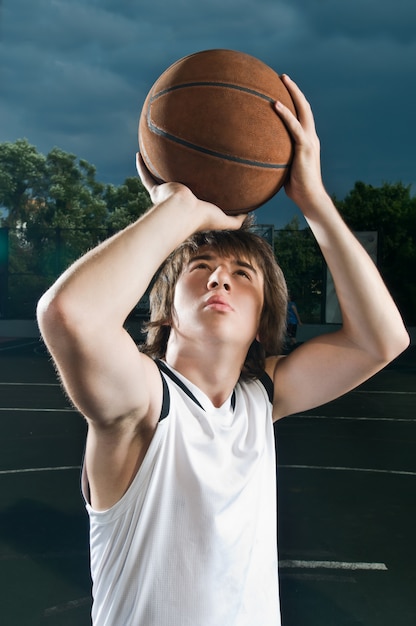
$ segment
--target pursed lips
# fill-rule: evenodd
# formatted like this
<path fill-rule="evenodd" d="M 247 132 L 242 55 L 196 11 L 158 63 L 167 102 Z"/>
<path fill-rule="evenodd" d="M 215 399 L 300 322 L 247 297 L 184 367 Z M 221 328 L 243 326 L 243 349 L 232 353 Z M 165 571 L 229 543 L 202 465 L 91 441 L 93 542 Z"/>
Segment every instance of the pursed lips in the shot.
<path fill-rule="evenodd" d="M 206 302 L 204 306 L 206 307 L 213 308 L 218 310 L 227 311 L 227 310 L 232 311 L 233 309 L 229 303 L 226 299 L 219 296 L 211 296 Z"/>

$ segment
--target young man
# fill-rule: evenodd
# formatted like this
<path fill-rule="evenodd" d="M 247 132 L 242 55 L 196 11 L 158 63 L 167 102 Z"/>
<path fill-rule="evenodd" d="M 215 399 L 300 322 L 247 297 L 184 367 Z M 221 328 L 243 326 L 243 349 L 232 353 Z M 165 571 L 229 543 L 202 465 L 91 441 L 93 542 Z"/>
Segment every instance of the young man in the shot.
<path fill-rule="evenodd" d="M 139 159 L 138 170 L 155 206 L 144 217 L 87 254 L 64 273 L 39 302 L 38 317 L 41 330 L 69 396 L 87 419 L 88 429 L 83 482 L 91 524 L 91 560 L 94 599 L 93 614 L 94 625 L 133 626 L 276 626 L 280 624 L 277 571 L 275 467 L 272 421 L 329 401 L 370 378 L 408 346 L 408 337 L 399 314 L 374 265 L 340 218 L 321 181 L 319 146 L 310 105 L 296 85 L 286 76 L 282 77 L 296 105 L 298 120 L 279 102 L 275 107 L 293 137 L 296 152 L 285 193 L 300 207 L 316 237 L 333 276 L 343 316 L 343 329 L 308 341 L 287 357 L 278 356 L 276 337 L 283 335 L 286 312 L 286 290 L 282 276 L 262 242 L 240 228 L 245 216 L 226 216 L 219 208 L 195 198 L 188 188 L 174 182 L 157 186 Z M 152 318 L 146 347 L 140 352 L 123 327 L 126 318 L 168 256 L 157 283 L 152 305 Z"/>

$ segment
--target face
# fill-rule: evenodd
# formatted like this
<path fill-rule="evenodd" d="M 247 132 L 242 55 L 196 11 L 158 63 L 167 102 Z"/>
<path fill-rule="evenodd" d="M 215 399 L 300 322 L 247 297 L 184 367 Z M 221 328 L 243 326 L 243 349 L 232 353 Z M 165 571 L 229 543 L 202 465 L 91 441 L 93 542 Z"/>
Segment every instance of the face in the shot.
<path fill-rule="evenodd" d="M 264 279 L 261 271 L 253 262 L 234 256 L 222 256 L 209 248 L 201 248 L 185 267 L 177 282 L 175 290 L 172 329 L 175 335 L 190 339 L 217 342 L 238 342 L 246 349 L 257 335 L 263 304 Z"/>

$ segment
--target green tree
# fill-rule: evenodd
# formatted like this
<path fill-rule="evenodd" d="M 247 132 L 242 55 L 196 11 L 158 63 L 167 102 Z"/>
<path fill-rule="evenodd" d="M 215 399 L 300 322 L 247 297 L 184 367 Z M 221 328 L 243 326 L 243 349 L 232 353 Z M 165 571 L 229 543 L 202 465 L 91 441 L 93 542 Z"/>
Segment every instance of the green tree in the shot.
<path fill-rule="evenodd" d="M 372 230 L 378 232 L 379 247 L 378 258 L 378 264 L 381 274 L 397 303 L 408 325 L 416 323 L 416 285 L 414 277 L 414 269 L 416 265 L 416 198 L 411 196 L 411 186 L 404 185 L 400 182 L 392 184 L 386 183 L 379 187 L 374 187 L 359 181 L 343 201 L 334 200 L 345 220 L 352 230 L 359 231 Z"/>
<path fill-rule="evenodd" d="M 8 142 L 0 143 L 0 206 L 7 210 L 2 220 L 4 226 L 14 226 L 26 220 L 27 214 L 40 192 L 39 186 L 45 174 L 46 159 L 43 155 L 38 153 L 35 147 L 28 143 L 27 139 L 19 139 L 13 143 Z"/>
<path fill-rule="evenodd" d="M 275 232 L 274 248 L 276 257 L 284 273 L 291 295 L 296 301 L 302 321 L 312 323 L 319 323 L 322 317 L 323 261 L 321 253 L 309 228 L 299 229 L 299 219 L 295 216 L 284 228 Z"/>
<path fill-rule="evenodd" d="M 95 180 L 95 168 L 84 160 L 77 161 L 77 156 L 65 152 L 58 148 L 53 148 L 46 157 L 44 174 L 35 206 L 28 216 L 28 222 L 63 228 L 83 228 L 90 229 L 102 227 L 107 218 L 107 208 L 103 197 L 105 186 Z"/>
<path fill-rule="evenodd" d="M 5 210 L 0 225 L 10 227 L 9 240 L 10 257 L 8 286 L 9 298 L 8 317 L 33 316 L 35 303 L 41 293 L 66 267 L 87 250 L 139 217 L 151 203 L 148 195 L 138 178 L 127 178 L 124 184 L 118 187 L 97 182 L 95 166 L 58 148 L 53 148 L 45 157 L 25 140 L 18 140 L 14 143 L 0 144 L 0 206 Z"/>
<path fill-rule="evenodd" d="M 105 186 L 95 180 L 95 168 L 84 160 L 78 161 L 76 156 L 65 152 L 57 148 L 53 148 L 46 157 L 44 174 L 37 198 L 33 201 L 25 222 L 22 226 L 25 238 L 31 245 L 35 272 L 54 276 L 59 273 L 87 249 L 107 236 L 106 225 L 108 211 L 103 197 Z"/>
<path fill-rule="evenodd" d="M 109 213 L 108 220 L 108 225 L 111 230 L 116 231 L 120 230 L 139 218 L 151 204 L 149 196 L 138 177 L 127 177 L 123 185 L 116 187 L 112 185 L 107 186 L 104 196 Z"/>

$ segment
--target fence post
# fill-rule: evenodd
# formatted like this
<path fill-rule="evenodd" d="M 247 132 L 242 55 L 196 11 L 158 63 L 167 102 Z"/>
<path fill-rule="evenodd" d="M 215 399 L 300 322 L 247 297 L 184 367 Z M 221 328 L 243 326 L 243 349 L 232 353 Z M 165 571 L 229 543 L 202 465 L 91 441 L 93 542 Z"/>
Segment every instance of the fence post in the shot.
<path fill-rule="evenodd" d="M 55 230 L 55 270 L 57 277 L 62 271 L 62 237 L 61 235 L 62 231 L 60 226 L 57 226 Z"/>
<path fill-rule="evenodd" d="M 9 227 L 2 227 L 0 230 L 0 318 L 7 318 L 8 288 L 8 279 L 9 257 Z"/>

